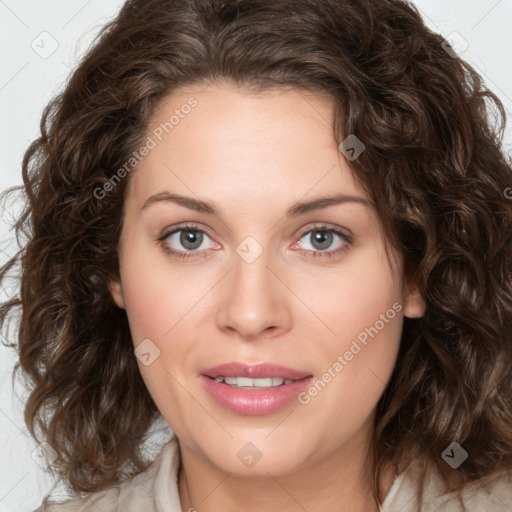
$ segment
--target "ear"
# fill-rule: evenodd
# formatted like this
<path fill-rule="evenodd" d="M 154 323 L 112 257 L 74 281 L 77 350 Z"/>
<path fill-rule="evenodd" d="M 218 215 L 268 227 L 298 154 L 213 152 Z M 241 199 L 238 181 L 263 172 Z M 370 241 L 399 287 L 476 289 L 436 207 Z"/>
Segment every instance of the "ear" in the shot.
<path fill-rule="evenodd" d="M 109 283 L 110 292 L 113 299 L 117 306 L 125 310 L 125 305 L 123 293 L 121 283 L 116 280 L 110 280 Z"/>
<path fill-rule="evenodd" d="M 417 285 L 416 281 L 413 280 L 406 285 L 407 290 L 406 292 L 405 299 L 404 316 L 411 318 L 417 318 L 423 316 L 426 308 L 426 305 Z"/>

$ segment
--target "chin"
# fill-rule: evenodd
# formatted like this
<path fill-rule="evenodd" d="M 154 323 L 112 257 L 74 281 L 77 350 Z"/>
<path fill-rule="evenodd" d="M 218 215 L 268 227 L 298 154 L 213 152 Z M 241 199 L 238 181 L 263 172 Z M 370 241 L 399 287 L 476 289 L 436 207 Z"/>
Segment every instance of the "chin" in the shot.
<path fill-rule="evenodd" d="M 226 472 L 241 477 L 257 477 L 268 478 L 269 473 L 273 476 L 285 475 L 293 472 L 306 461 L 308 455 L 304 452 L 297 452 L 290 450 L 290 446 L 281 442 L 273 444 L 270 440 L 263 440 L 269 433 L 264 432 L 260 443 L 256 435 L 252 442 L 248 436 L 243 439 L 230 440 L 226 445 L 218 445 L 213 453 L 209 450 L 203 452 L 213 465 Z"/>

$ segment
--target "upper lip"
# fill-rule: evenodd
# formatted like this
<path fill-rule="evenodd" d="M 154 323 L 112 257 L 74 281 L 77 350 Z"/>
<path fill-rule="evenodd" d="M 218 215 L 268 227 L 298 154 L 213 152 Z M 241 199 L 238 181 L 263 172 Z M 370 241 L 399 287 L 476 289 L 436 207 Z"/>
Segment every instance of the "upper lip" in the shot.
<path fill-rule="evenodd" d="M 239 362 L 230 362 L 205 369 L 201 373 L 206 376 L 214 379 L 219 376 L 228 377 L 264 378 L 268 377 L 285 379 L 298 380 L 311 376 L 311 374 L 279 365 L 269 363 L 265 363 L 254 365 L 250 365 Z"/>

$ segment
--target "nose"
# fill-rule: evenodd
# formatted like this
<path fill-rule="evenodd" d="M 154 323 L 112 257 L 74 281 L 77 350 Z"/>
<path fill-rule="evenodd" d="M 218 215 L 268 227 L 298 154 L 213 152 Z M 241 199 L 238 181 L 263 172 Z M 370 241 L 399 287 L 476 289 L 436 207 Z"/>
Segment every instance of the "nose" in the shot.
<path fill-rule="evenodd" d="M 284 283 L 286 280 L 277 266 L 270 261 L 267 252 L 263 252 L 255 261 L 249 262 L 237 254 L 233 255 L 233 268 L 223 281 L 216 319 L 219 329 L 231 335 L 246 340 L 255 340 L 264 337 L 274 337 L 290 329 L 292 316 L 289 306 L 289 301 L 291 293 Z"/>

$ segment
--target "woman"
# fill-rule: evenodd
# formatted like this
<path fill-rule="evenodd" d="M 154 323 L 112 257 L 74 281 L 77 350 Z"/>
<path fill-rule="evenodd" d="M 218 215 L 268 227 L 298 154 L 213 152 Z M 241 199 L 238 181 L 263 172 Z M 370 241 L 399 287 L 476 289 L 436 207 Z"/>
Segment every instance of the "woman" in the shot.
<path fill-rule="evenodd" d="M 483 87 L 475 70 L 447 49 L 443 38 L 427 29 L 415 8 L 399 0 L 343 2 L 216 0 L 128 1 L 115 20 L 108 24 L 72 76 L 66 90 L 45 109 L 41 137 L 28 148 L 22 168 L 28 205 L 16 227 L 30 230 L 29 240 L 18 256 L 22 265 L 21 296 L 2 306 L 2 319 L 20 305 L 19 364 L 34 382 L 25 413 L 28 429 L 55 454 L 51 468 L 78 497 L 63 504 L 42 503 L 41 511 L 101 510 L 146 511 L 291 510 L 325 511 L 509 510 L 512 505 L 512 402 L 510 362 L 512 355 L 512 205 L 507 193 L 512 183 L 512 169 L 501 151 L 499 134 L 492 130 L 485 101 L 491 101 L 505 118 L 500 100 Z M 155 461 L 145 460 L 141 448 L 150 426 L 163 417 L 174 434 Z"/>

